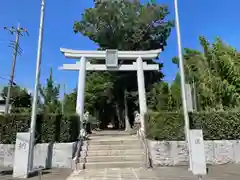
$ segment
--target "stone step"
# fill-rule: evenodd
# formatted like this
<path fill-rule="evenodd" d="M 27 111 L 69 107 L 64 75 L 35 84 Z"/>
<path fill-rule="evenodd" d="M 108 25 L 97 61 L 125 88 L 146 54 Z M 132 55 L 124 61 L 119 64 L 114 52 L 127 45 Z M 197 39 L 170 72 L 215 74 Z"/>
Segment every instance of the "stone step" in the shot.
<path fill-rule="evenodd" d="M 126 137 L 131 136 L 129 132 L 124 131 L 120 131 L 110 130 L 108 131 L 93 131 L 91 135 L 90 135 L 91 137 L 95 136 L 93 137 L 100 136 L 108 136 L 117 137 L 121 136 L 122 137 Z"/>
<path fill-rule="evenodd" d="M 141 144 L 137 144 L 121 145 L 95 145 L 89 144 L 88 149 L 88 151 L 94 151 L 99 150 L 97 151 L 106 150 L 121 150 L 136 149 L 140 149 L 142 148 Z"/>
<path fill-rule="evenodd" d="M 93 162 L 89 163 L 89 162 L 85 164 L 85 168 L 88 169 L 96 169 L 113 168 L 136 168 L 145 167 L 145 163 L 144 165 L 143 161 L 124 161 L 120 162 Z"/>
<path fill-rule="evenodd" d="M 144 161 L 144 155 L 133 155 L 129 156 L 87 156 L 86 158 L 86 162 L 115 162 L 130 161 Z"/>
<path fill-rule="evenodd" d="M 88 151 L 87 154 L 89 156 L 112 156 L 127 155 L 140 155 L 144 154 L 144 151 L 141 149 L 132 149 L 122 150 L 116 149 L 118 150 L 108 150 L 98 151 L 100 150 L 92 151 Z"/>
<path fill-rule="evenodd" d="M 140 142 L 139 141 L 134 139 L 135 140 L 128 139 L 120 140 L 111 139 L 107 140 L 91 140 L 90 139 L 89 144 L 94 145 L 120 145 L 122 144 L 127 145 L 132 144 L 130 145 L 135 144 L 140 144 Z"/>
<path fill-rule="evenodd" d="M 111 136 L 93 136 L 89 137 L 90 142 L 92 140 L 100 141 L 103 140 L 107 141 L 108 140 L 118 140 L 116 141 L 121 140 L 134 140 L 139 141 L 138 137 L 136 136 L 127 136 L 123 137 L 119 136 L 121 137 L 115 136 L 117 137 Z"/>

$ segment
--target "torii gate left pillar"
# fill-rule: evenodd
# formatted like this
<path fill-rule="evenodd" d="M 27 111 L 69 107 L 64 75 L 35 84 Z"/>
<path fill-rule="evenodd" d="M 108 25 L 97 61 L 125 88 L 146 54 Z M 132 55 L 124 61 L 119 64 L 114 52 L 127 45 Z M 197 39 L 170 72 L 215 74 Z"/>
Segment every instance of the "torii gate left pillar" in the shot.
<path fill-rule="evenodd" d="M 82 51 L 65 49 L 61 49 L 65 56 L 71 58 L 76 58 L 81 60 L 75 64 L 64 64 L 60 69 L 69 70 L 79 70 L 78 87 L 77 96 L 76 111 L 80 118 L 81 129 L 82 127 L 82 123 L 84 120 L 84 104 L 86 76 L 86 71 L 137 71 L 138 92 L 139 96 L 139 104 L 140 112 L 141 128 L 144 132 L 145 128 L 144 123 L 144 116 L 147 111 L 146 95 L 145 88 L 144 75 L 144 71 L 148 71 L 159 70 L 159 66 L 156 64 L 148 64 L 145 62 L 143 62 L 143 59 L 150 60 L 154 59 L 159 56 L 161 50 L 141 51 L 118 51 L 114 50 L 100 51 Z M 106 60 L 106 64 L 92 64 L 86 61 L 89 59 Z M 122 60 L 137 60 L 132 64 L 126 64 L 118 65 L 118 58 Z M 127 123 L 125 119 L 125 126 L 127 126 L 128 121 Z"/>

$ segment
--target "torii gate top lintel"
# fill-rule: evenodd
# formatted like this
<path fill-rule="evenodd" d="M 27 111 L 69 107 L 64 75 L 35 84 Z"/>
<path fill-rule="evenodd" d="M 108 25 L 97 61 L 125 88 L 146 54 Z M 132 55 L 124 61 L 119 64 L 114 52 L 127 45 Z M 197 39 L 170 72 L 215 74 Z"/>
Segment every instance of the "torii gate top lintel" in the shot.
<path fill-rule="evenodd" d="M 64 55 L 65 57 L 70 58 L 78 59 L 82 57 L 88 58 L 91 59 L 95 59 L 104 60 L 106 57 L 108 51 L 116 51 L 119 59 L 128 60 L 134 60 L 140 57 L 145 60 L 151 60 L 157 58 L 162 51 L 161 49 L 144 51 L 124 51 L 112 50 L 98 51 L 80 50 L 75 50 L 63 48 L 60 48 L 60 50 Z"/>

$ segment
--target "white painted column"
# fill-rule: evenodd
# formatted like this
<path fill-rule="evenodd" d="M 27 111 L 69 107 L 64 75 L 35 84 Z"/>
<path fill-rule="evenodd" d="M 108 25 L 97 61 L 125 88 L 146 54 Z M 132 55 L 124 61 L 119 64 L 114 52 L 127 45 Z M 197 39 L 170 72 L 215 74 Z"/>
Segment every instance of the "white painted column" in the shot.
<path fill-rule="evenodd" d="M 76 107 L 76 111 L 80 118 L 80 131 L 82 128 L 82 123 L 84 119 L 84 106 L 85 92 L 86 76 L 86 58 L 84 57 L 83 56 L 80 60 L 80 68 L 78 82 L 77 98 Z"/>
<path fill-rule="evenodd" d="M 145 83 L 143 67 L 143 61 L 141 57 L 138 57 L 137 62 L 137 76 L 138 86 L 139 102 L 140 112 L 141 128 L 144 132 L 145 128 L 144 121 L 144 116 L 147 111 L 146 94 L 145 87 Z"/>

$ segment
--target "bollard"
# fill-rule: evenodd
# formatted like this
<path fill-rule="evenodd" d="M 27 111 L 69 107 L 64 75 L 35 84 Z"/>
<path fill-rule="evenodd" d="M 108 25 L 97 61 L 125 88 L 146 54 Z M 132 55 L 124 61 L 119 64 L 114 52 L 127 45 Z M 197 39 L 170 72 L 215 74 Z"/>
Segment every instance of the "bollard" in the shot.
<path fill-rule="evenodd" d="M 42 170 L 41 168 L 38 172 L 38 180 L 42 180 Z"/>

